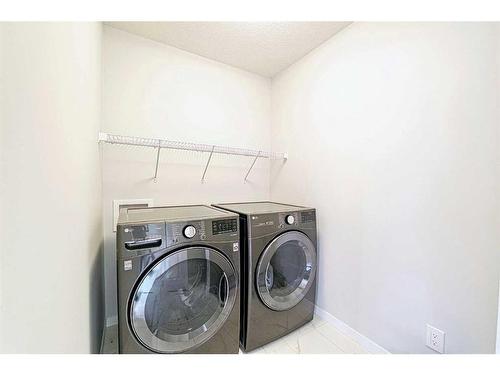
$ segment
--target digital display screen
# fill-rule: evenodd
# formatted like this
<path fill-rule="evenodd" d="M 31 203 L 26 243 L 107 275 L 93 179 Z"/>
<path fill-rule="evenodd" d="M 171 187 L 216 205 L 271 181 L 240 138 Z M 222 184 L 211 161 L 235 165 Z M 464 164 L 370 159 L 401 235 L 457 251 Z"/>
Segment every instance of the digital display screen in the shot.
<path fill-rule="evenodd" d="M 302 212 L 301 215 L 301 222 L 304 223 L 313 222 L 315 219 L 315 212 L 313 211 L 309 211 L 307 212 Z"/>
<path fill-rule="evenodd" d="M 237 219 L 224 219 L 226 220 L 221 220 L 213 221 L 212 224 L 212 234 L 215 235 L 219 234 L 237 232 Z"/>

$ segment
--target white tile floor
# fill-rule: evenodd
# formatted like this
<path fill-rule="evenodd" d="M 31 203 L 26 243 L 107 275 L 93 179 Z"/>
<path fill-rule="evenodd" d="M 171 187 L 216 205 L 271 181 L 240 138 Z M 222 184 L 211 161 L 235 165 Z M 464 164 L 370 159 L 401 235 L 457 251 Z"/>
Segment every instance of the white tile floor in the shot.
<path fill-rule="evenodd" d="M 369 354 L 359 344 L 339 331 L 331 324 L 316 315 L 313 321 L 284 337 L 265 346 L 251 352 L 248 354 Z M 117 342 L 117 325 L 106 328 L 101 352 L 107 354 L 114 354 L 118 353 Z"/>
<path fill-rule="evenodd" d="M 339 331 L 331 324 L 316 315 L 313 321 L 284 337 L 249 353 L 250 354 L 367 354 L 369 353 L 356 342 Z"/>

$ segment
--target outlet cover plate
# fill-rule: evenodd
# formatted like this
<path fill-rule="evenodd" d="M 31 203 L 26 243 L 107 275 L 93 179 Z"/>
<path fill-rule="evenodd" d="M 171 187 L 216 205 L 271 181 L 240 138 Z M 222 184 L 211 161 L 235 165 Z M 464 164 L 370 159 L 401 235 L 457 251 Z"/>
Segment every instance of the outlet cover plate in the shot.
<path fill-rule="evenodd" d="M 427 326 L 426 346 L 439 353 L 444 353 L 445 347 L 445 332 L 434 327 L 428 324 L 427 325 Z"/>

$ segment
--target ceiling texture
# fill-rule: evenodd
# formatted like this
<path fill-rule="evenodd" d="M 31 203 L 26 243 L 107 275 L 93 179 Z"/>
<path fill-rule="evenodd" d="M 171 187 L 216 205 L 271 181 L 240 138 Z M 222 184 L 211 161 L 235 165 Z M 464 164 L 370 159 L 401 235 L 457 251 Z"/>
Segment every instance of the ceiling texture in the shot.
<path fill-rule="evenodd" d="M 162 43 L 217 61 L 267 77 L 272 77 L 295 62 L 348 25 L 351 22 L 105 22 L 106 25 L 119 29 Z"/>

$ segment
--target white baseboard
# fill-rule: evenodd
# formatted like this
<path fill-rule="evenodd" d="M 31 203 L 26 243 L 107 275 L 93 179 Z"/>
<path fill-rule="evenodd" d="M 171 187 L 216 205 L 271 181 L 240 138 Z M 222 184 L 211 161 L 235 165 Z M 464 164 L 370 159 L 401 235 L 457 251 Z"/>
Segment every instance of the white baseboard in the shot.
<path fill-rule="evenodd" d="M 118 324 L 118 319 L 117 315 L 115 315 L 106 318 L 106 327 L 109 327 Z"/>
<path fill-rule="evenodd" d="M 390 354 L 390 352 L 381 346 L 374 342 L 351 327 L 341 320 L 337 318 L 328 312 L 320 308 L 316 304 L 314 313 L 331 324 L 341 332 L 356 342 L 367 351 L 374 354 Z"/>

